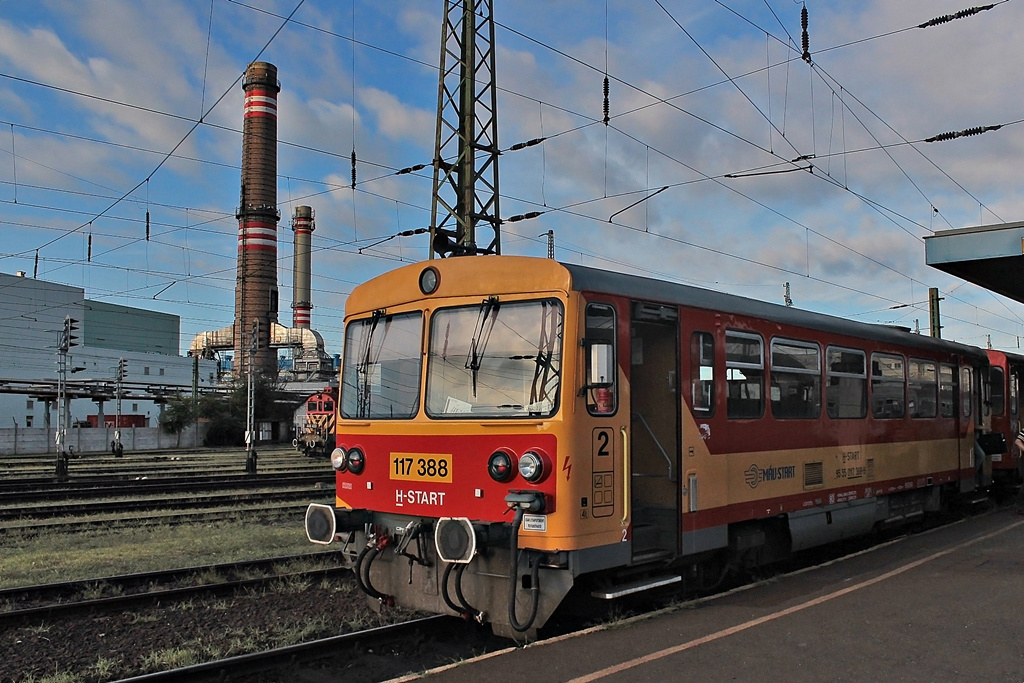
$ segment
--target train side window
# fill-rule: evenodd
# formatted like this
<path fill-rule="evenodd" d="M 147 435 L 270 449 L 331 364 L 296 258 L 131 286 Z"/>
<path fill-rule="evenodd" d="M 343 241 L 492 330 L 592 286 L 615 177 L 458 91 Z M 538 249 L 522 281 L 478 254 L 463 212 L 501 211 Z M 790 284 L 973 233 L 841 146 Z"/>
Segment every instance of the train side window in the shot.
<path fill-rule="evenodd" d="M 865 418 L 867 413 L 867 388 L 866 355 L 864 351 L 846 348 L 828 347 L 826 354 L 827 380 L 827 411 L 830 418 L 837 419 L 856 419 Z"/>
<path fill-rule="evenodd" d="M 872 375 L 872 413 L 875 418 L 889 419 L 894 418 L 902 418 L 905 414 L 905 373 L 904 360 L 902 356 L 877 353 L 871 355 Z"/>
<path fill-rule="evenodd" d="M 936 366 L 935 362 L 911 359 L 908 364 L 908 391 L 909 395 L 908 404 L 910 418 L 933 418 L 937 416 L 938 387 L 937 383 Z"/>
<path fill-rule="evenodd" d="M 588 412 L 593 415 L 613 415 L 617 408 L 617 366 L 615 349 L 616 333 L 616 323 L 614 307 L 606 304 L 588 304 L 586 309 L 585 334 L 583 345 L 586 355 L 585 393 Z"/>
<path fill-rule="evenodd" d="M 990 374 L 991 398 L 991 409 L 993 415 L 1003 415 L 1005 411 L 1005 375 L 1002 367 L 990 367 Z"/>
<path fill-rule="evenodd" d="M 764 413 L 764 364 L 763 341 L 759 335 L 748 333 L 727 331 L 725 340 L 726 352 L 726 376 L 728 393 L 727 406 L 727 417 L 737 419 L 749 419 L 762 417 Z"/>
<path fill-rule="evenodd" d="M 961 395 L 962 413 L 964 417 L 970 417 L 972 414 L 972 402 L 973 390 L 972 371 L 970 367 L 963 367 L 961 370 Z"/>
<path fill-rule="evenodd" d="M 703 332 L 694 332 L 691 337 L 690 355 L 691 381 L 691 403 L 693 411 L 701 413 L 705 417 L 709 417 L 714 414 L 715 398 L 714 362 L 715 358 L 714 338 L 711 333 Z"/>
<path fill-rule="evenodd" d="M 939 396 L 940 416 L 948 418 L 955 416 L 955 386 L 956 375 L 954 367 L 946 364 L 941 364 L 939 370 Z"/>
<path fill-rule="evenodd" d="M 821 400 L 821 371 L 819 346 L 808 342 L 773 339 L 771 343 L 771 408 L 773 417 L 783 419 L 815 419 L 820 416 Z"/>
<path fill-rule="evenodd" d="M 1019 375 L 1015 368 L 1010 371 L 1010 381 L 1009 385 L 1010 399 L 1010 414 L 1013 416 L 1017 416 L 1019 411 L 1018 394 L 1019 396 Z"/>

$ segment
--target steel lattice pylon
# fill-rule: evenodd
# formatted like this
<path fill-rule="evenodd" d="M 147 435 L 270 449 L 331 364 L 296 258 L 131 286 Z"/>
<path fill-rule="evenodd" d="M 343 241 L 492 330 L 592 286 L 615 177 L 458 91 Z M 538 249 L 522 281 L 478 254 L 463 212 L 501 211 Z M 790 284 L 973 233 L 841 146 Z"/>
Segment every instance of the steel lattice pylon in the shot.
<path fill-rule="evenodd" d="M 499 202 L 494 29 L 491 0 L 446 0 L 444 22 L 442 32 L 430 232 L 432 256 L 491 254 L 500 254 L 500 222 Z M 493 230 L 493 238 L 486 247 L 478 246 L 476 233 L 478 225 Z"/>

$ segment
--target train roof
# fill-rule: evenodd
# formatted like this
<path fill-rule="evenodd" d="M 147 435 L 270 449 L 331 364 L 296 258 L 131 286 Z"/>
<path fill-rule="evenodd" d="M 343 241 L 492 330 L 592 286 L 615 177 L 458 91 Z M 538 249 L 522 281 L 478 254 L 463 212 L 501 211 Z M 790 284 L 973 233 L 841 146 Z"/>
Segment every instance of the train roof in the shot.
<path fill-rule="evenodd" d="M 913 333 L 906 328 L 859 322 L 694 286 L 534 257 L 505 255 L 438 259 L 410 264 L 357 285 L 346 302 L 346 317 L 363 314 L 381 307 L 387 308 L 421 300 L 423 296 L 418 287 L 418 276 L 427 266 L 441 273 L 439 292 L 443 296 L 467 294 L 471 292 L 499 295 L 528 291 L 593 291 L 625 296 L 640 301 L 690 306 L 707 310 L 770 320 L 778 323 L 897 346 L 907 346 L 937 352 L 965 354 L 986 362 L 988 357 L 981 348 Z M 487 268 L 479 268 L 480 259 L 486 259 Z M 452 289 L 452 282 L 460 283 Z"/>
<path fill-rule="evenodd" d="M 860 322 L 716 291 L 662 280 L 563 263 L 572 276 L 572 288 L 576 290 L 613 293 L 644 301 L 685 305 L 725 313 L 768 319 L 775 322 L 831 333 L 872 340 L 883 343 L 915 347 L 929 350 L 959 353 L 987 359 L 985 352 L 980 348 L 960 343 L 912 333 L 906 328 Z"/>

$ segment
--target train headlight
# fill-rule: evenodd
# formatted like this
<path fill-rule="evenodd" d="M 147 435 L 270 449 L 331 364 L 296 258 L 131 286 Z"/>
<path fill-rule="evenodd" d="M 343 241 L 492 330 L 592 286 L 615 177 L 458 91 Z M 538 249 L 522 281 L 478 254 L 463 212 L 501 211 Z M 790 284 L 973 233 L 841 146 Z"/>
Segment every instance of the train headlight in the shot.
<path fill-rule="evenodd" d="M 365 466 L 365 456 L 362 451 L 357 448 L 349 450 L 346 458 L 348 470 L 353 474 L 360 475 Z"/>
<path fill-rule="evenodd" d="M 331 463 L 335 470 L 339 471 L 343 471 L 346 469 L 347 461 L 347 455 L 345 450 L 339 447 L 334 449 L 331 454 Z"/>
<path fill-rule="evenodd" d="M 439 272 L 433 267 L 428 267 L 421 272 L 419 279 L 419 286 L 423 294 L 428 295 L 433 294 L 437 289 L 439 282 Z"/>
<path fill-rule="evenodd" d="M 540 454 L 533 451 L 527 451 L 519 458 L 518 467 L 520 473 L 528 482 L 535 483 L 540 481 L 546 475 L 544 461 Z"/>
<path fill-rule="evenodd" d="M 497 482 L 504 482 L 509 480 L 514 474 L 513 461 L 510 454 L 500 450 L 493 453 L 488 460 L 488 472 L 491 478 Z"/>

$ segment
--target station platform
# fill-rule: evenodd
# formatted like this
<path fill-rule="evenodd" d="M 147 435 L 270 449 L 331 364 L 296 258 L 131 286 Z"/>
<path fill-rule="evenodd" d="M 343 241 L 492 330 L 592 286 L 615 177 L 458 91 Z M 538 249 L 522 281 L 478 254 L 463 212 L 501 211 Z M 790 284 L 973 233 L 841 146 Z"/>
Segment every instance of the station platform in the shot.
<path fill-rule="evenodd" d="M 832 681 L 1024 681 L 1024 517 L 998 510 L 928 532 L 900 538 L 840 560 L 636 618 L 521 647 L 515 647 L 395 681 L 425 680 L 431 683 L 505 682 L 560 683 L 659 681 L 785 681 L 789 683 Z"/>

